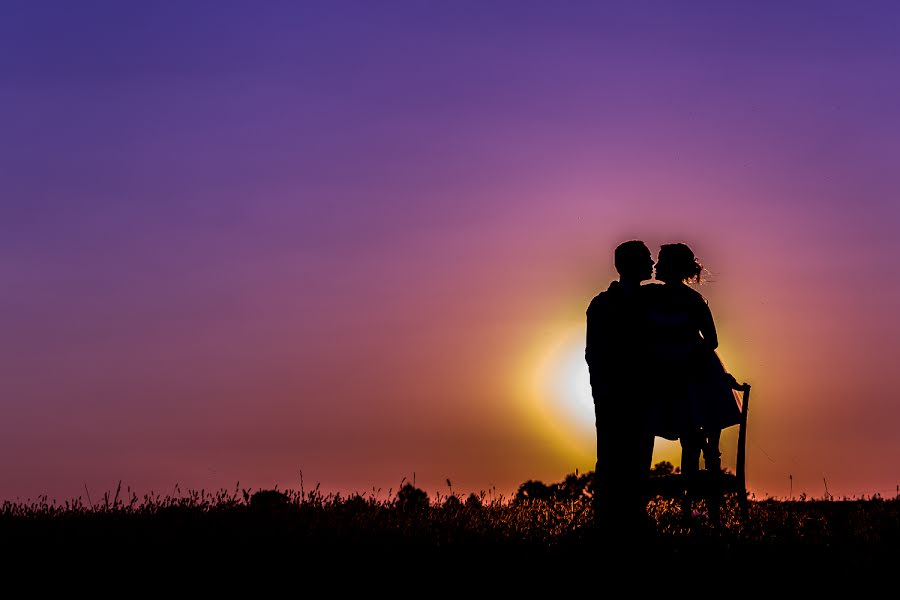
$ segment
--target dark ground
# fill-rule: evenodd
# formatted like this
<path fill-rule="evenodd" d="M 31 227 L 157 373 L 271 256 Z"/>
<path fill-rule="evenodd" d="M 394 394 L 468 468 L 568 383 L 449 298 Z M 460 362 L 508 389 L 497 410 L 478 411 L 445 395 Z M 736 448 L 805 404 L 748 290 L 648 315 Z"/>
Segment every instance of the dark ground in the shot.
<path fill-rule="evenodd" d="M 338 570 L 340 583 L 358 584 L 357 575 L 455 581 L 489 581 L 523 587 L 570 580 L 584 586 L 606 578 L 663 588 L 696 578 L 698 582 L 739 582 L 742 587 L 778 588 L 835 583 L 861 585 L 892 578 L 900 558 L 900 500 L 875 498 L 860 500 L 750 501 L 745 519 L 734 497 L 726 499 L 719 522 L 710 523 L 703 500 L 692 503 L 688 517 L 681 502 L 657 497 L 648 504 L 649 528 L 614 538 L 593 528 L 590 500 L 582 490 L 571 497 L 497 499 L 445 497 L 432 499 L 408 485 L 392 500 L 292 492 L 189 494 L 181 497 L 107 498 L 92 508 L 76 501 L 61 507 L 43 500 L 27 504 L 5 502 L 0 511 L 0 532 L 7 569 L 17 565 L 55 569 L 85 565 L 104 566 L 111 570 L 147 569 L 162 576 L 183 570 L 185 574 L 216 573 L 215 577 L 236 576 L 262 567 L 279 573 L 298 572 L 314 579 Z"/>

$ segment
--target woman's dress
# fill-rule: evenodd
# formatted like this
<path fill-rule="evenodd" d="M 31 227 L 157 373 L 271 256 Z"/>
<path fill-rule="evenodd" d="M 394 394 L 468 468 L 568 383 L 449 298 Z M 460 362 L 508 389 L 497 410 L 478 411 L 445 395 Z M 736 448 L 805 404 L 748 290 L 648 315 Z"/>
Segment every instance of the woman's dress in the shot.
<path fill-rule="evenodd" d="M 651 339 L 651 359 L 655 368 L 655 404 L 652 411 L 651 426 L 655 435 L 674 440 L 689 432 L 716 430 L 740 423 L 739 399 L 731 385 L 731 379 L 714 349 L 717 344 L 712 315 L 705 300 L 698 292 L 683 284 L 665 284 L 658 286 L 648 313 Z"/>

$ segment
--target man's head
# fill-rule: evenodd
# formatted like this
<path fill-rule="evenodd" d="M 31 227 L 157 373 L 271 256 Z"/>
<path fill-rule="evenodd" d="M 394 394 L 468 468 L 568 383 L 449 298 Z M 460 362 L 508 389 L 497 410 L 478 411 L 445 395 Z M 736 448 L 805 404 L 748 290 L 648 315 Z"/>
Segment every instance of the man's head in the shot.
<path fill-rule="evenodd" d="M 647 246 L 642 241 L 636 240 L 621 243 L 615 250 L 615 266 L 622 280 L 633 280 L 642 281 L 651 279 L 652 275 L 654 262 Z"/>

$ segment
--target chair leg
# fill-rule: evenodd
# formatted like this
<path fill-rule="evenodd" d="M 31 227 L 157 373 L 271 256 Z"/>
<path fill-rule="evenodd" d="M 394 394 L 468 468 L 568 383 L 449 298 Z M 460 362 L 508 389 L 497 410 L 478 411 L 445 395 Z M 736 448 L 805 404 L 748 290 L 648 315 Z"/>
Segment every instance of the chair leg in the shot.
<path fill-rule="evenodd" d="M 745 522 L 749 519 L 748 495 L 746 490 L 742 490 L 738 489 L 738 502 L 742 521 Z"/>

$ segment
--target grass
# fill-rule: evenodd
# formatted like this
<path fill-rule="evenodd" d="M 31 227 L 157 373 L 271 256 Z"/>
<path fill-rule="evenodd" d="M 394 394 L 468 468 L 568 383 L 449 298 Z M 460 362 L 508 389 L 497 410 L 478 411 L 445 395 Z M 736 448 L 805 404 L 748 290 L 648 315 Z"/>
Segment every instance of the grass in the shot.
<path fill-rule="evenodd" d="M 616 559 L 629 556 L 642 564 L 665 564 L 674 569 L 701 564 L 713 569 L 762 569 L 767 573 L 869 574 L 893 567 L 900 551 L 900 499 L 815 500 L 781 501 L 771 499 L 750 501 L 747 518 L 743 518 L 733 495 L 725 499 L 719 522 L 711 524 L 705 515 L 705 503 L 699 499 L 686 513 L 681 502 L 657 496 L 647 504 L 652 529 L 646 536 L 612 542 L 593 529 L 590 496 L 586 489 L 558 484 L 556 495 L 548 498 L 463 496 L 453 494 L 432 498 L 408 483 L 394 496 L 323 494 L 318 488 L 308 491 L 200 490 L 172 496 L 120 494 L 121 490 L 92 504 L 77 499 L 58 504 L 43 497 L 31 502 L 4 502 L 0 508 L 0 533 L 5 547 L 27 552 L 86 553 L 111 550 L 205 554 L 228 553 L 249 556 L 261 550 L 284 557 L 341 562 L 418 561 L 470 560 L 474 563 L 499 557 L 514 559 L 515 564 L 573 568 Z"/>

